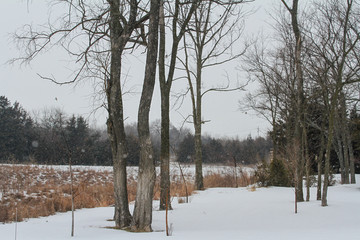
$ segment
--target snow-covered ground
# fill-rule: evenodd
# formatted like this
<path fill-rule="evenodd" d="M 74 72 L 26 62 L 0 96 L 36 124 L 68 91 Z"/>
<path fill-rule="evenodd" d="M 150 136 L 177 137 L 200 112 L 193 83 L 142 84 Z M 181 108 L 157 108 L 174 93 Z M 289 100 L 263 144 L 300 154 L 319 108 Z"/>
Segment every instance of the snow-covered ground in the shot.
<path fill-rule="evenodd" d="M 188 180 L 193 180 L 195 175 L 195 164 L 180 164 L 176 162 L 170 162 L 170 172 L 171 176 L 181 177 L 180 176 L 181 169 L 186 179 Z M 204 164 L 202 170 L 204 176 L 212 174 L 233 174 L 234 170 L 234 167 L 229 165 L 228 166 L 213 164 Z M 75 165 L 71 167 L 74 172 L 79 171 L 85 171 L 108 172 L 113 173 L 113 166 L 89 166 Z M 30 166 L 38 168 L 52 169 L 56 170 L 65 171 L 69 171 L 69 165 L 23 165 L 19 164 L 16 166 Z M 243 166 L 239 164 L 236 168 L 237 174 L 242 173 L 253 174 L 254 170 L 254 166 Z M 138 166 L 127 166 L 127 175 L 133 178 L 133 179 L 137 179 Z M 158 165 L 155 169 L 158 176 L 160 175 L 160 168 Z M 0 164 L 6 166 L 11 166 L 11 164 Z"/>
<path fill-rule="evenodd" d="M 173 203 L 174 210 L 169 213 L 169 222 L 172 226 L 172 236 L 168 239 L 185 239 L 189 240 L 207 239 L 214 239 L 269 240 L 273 239 L 310 240 L 314 239 L 319 240 L 360 239 L 360 184 L 354 185 L 338 185 L 330 188 L 328 195 L 329 207 L 321 207 L 320 202 L 315 200 L 316 188 L 311 189 L 311 202 L 300 203 L 298 207 L 299 214 L 294 214 L 294 196 L 293 189 L 273 187 L 267 188 L 259 188 L 255 191 L 245 188 L 219 188 L 206 190 L 192 196 L 189 204 L 178 204 L 174 198 Z M 75 211 L 75 238 L 70 238 L 71 213 L 61 213 L 53 216 L 29 220 L 25 222 L 0 225 L 0 240 L 7 240 L 15 239 L 15 228 L 17 233 L 16 240 L 52 240 L 75 239 L 93 240 L 104 239 L 108 240 L 129 239 L 137 240 L 166 239 L 165 232 L 165 212 L 154 210 L 153 217 L 153 233 L 134 233 L 108 228 L 115 224 L 111 221 L 107 221 L 113 217 L 113 208 L 107 206 L 106 208 L 86 209 Z M 154 202 L 154 209 L 157 209 L 157 202 Z M 360 183 L 360 176 L 357 176 L 357 182 Z"/>

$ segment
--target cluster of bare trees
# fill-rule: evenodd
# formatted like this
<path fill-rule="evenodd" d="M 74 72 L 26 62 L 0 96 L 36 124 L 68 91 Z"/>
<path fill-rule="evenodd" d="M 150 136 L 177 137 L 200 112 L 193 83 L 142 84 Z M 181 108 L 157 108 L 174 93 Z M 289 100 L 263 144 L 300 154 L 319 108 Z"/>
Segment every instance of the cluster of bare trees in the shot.
<path fill-rule="evenodd" d="M 284 159 L 292 165 L 294 182 L 296 186 L 296 201 L 304 201 L 302 181 L 303 177 L 309 182 L 311 163 L 317 161 L 320 174 L 324 165 L 324 178 L 322 195 L 318 192 L 318 200 L 322 199 L 322 206 L 327 206 L 327 191 L 329 183 L 330 163 L 331 154 L 334 149 L 339 160 L 342 184 L 355 183 L 354 153 L 349 126 L 349 111 L 352 105 L 358 101 L 358 91 L 360 71 L 359 52 L 360 44 L 359 23 L 360 6 L 356 1 L 350 0 L 311 1 L 301 6 L 304 1 L 293 0 L 289 1 L 281 0 L 281 8 L 276 18 L 276 36 L 272 45 L 259 41 L 246 57 L 247 69 L 251 77 L 260 83 L 261 89 L 255 94 L 249 95 L 248 99 L 251 106 L 269 120 L 273 127 L 272 136 L 274 144 L 274 157 Z M 309 184 L 307 184 L 306 201 L 310 198 Z M 318 185 L 320 191 L 321 180 Z"/>
<path fill-rule="evenodd" d="M 101 80 L 104 105 L 108 112 L 107 128 L 111 145 L 114 171 L 115 211 L 115 223 L 120 228 L 130 227 L 134 231 L 151 231 L 153 190 L 155 178 L 155 170 L 149 126 L 149 114 L 156 78 L 156 70 L 159 66 L 159 75 L 161 98 L 161 194 L 160 209 L 170 208 L 170 190 L 169 163 L 170 159 L 169 128 L 170 119 L 169 115 L 171 86 L 175 77 L 184 75 L 189 84 L 188 90 L 191 94 L 193 109 L 192 119 L 195 127 L 196 162 L 196 187 L 202 190 L 201 126 L 204 122 L 201 115 L 201 99 L 205 93 L 218 90 L 225 91 L 240 89 L 239 85 L 230 90 L 228 86 L 203 90 L 202 72 L 205 68 L 229 62 L 239 57 L 244 51 L 233 51 L 231 46 L 238 42 L 242 32 L 242 3 L 249 2 L 244 0 L 210 1 L 195 0 L 187 1 L 178 0 L 172 1 L 106 0 L 90 1 L 54 0 L 53 4 L 58 8 L 66 9 L 63 15 L 53 21 L 49 21 L 49 25 L 36 28 L 28 24 L 15 37 L 24 53 L 20 60 L 30 62 L 41 53 L 50 49 L 54 46 L 59 46 L 75 59 L 76 70 L 70 81 L 60 81 L 54 77 L 40 76 L 58 84 L 74 83 L 80 80 L 91 79 Z M 123 85 L 125 78 L 122 73 L 124 55 L 135 51 L 146 48 L 146 55 L 143 84 L 138 113 L 138 134 L 140 146 L 140 155 L 137 194 L 133 216 L 129 211 L 127 193 L 127 176 L 126 169 L 128 153 L 128 145 L 124 125 Z M 183 72 L 175 75 L 176 70 Z M 180 62 L 182 67 L 176 65 Z"/>

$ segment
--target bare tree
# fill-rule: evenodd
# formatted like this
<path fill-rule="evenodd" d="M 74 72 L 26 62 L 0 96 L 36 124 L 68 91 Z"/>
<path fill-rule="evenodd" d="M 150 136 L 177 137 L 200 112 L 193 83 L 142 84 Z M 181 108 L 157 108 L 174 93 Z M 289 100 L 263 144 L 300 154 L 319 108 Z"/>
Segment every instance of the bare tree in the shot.
<path fill-rule="evenodd" d="M 286 47 L 274 50 L 270 50 L 264 43 L 265 39 L 258 39 L 253 46 L 244 56 L 244 63 L 243 68 L 248 74 L 248 78 L 252 81 L 259 83 L 259 87 L 257 91 L 254 91 L 247 94 L 244 101 L 239 102 L 239 107 L 244 111 L 254 110 L 257 114 L 268 121 L 272 127 L 271 137 L 273 144 L 273 158 L 276 159 L 279 154 L 284 151 L 285 147 L 280 138 L 281 125 L 289 120 L 290 111 L 289 110 L 291 102 L 289 100 L 293 92 L 293 79 L 290 75 L 291 70 L 288 63 L 288 51 Z"/>
<path fill-rule="evenodd" d="M 160 4 L 159 0 L 151 0 L 149 15 L 149 24 L 148 28 L 149 33 L 148 38 L 146 62 L 143 88 L 140 101 L 138 115 L 138 132 L 140 144 L 140 158 L 138 176 L 137 189 L 132 226 L 131 227 L 133 231 L 143 231 L 147 232 L 152 231 L 151 225 L 152 221 L 152 213 L 153 191 L 156 176 L 152 145 L 149 127 L 149 114 L 155 82 L 157 61 L 158 45 L 159 10 Z"/>
<path fill-rule="evenodd" d="M 185 32 L 187 26 L 200 0 L 184 1 L 178 0 L 174 2 L 166 1 L 162 0 L 160 8 L 160 23 L 159 27 L 160 31 L 159 48 L 159 77 L 161 97 L 161 149 L 160 158 L 161 164 L 160 197 L 160 210 L 165 210 L 166 206 L 171 210 L 170 195 L 170 171 L 169 167 L 170 159 L 170 135 L 169 137 L 170 119 L 169 113 L 170 107 L 170 92 L 174 77 L 179 44 Z M 166 26 L 171 25 L 170 29 L 172 37 L 172 43 L 169 55 L 166 54 Z M 168 64 L 168 73 L 166 77 L 166 59 L 167 57 L 171 58 Z M 171 18 L 171 24 L 166 24 L 165 20 Z"/>
<path fill-rule="evenodd" d="M 341 99 L 341 95 L 345 86 L 359 81 L 359 73 L 360 69 L 358 53 L 360 35 L 358 34 L 359 24 L 358 16 L 359 10 L 356 4 L 351 0 L 344 2 L 334 0 L 324 3 L 316 3 L 315 8 L 317 10 L 314 16 L 317 23 L 312 31 L 306 32 L 312 40 L 311 44 L 313 48 L 311 54 L 321 66 L 317 71 L 322 73 L 320 78 L 316 79 L 323 92 L 324 102 L 326 103 L 328 111 L 328 128 L 324 174 L 324 181 L 322 197 L 322 206 L 327 206 L 327 193 L 329 182 L 330 159 L 331 149 L 334 141 L 335 129 L 338 108 Z"/>
<path fill-rule="evenodd" d="M 195 164 L 196 168 L 195 177 L 195 185 L 196 189 L 200 190 L 204 189 L 202 172 L 201 127 L 206 122 L 202 118 L 202 97 L 207 93 L 214 91 L 232 91 L 242 89 L 243 86 L 230 89 L 229 85 L 220 87 L 215 87 L 204 90 L 202 89 L 203 85 L 202 74 L 205 68 L 212 67 L 226 63 L 236 59 L 244 53 L 246 47 L 241 51 L 232 51 L 232 47 L 236 45 L 241 36 L 242 32 L 244 13 L 239 5 L 248 1 L 205 1 L 200 3 L 194 14 L 193 19 L 187 28 L 187 37 L 183 37 L 184 45 L 184 59 L 178 58 L 183 66 L 189 86 L 188 92 L 190 93 L 193 111 L 192 115 L 195 132 Z M 190 66 L 195 65 L 195 70 Z"/>
<path fill-rule="evenodd" d="M 25 50 L 25 56 L 18 59 L 28 63 L 41 53 L 50 49 L 54 46 L 60 46 L 72 57 L 78 67 L 74 72 L 73 78 L 68 81 L 60 81 L 52 76 L 40 76 L 43 78 L 59 84 L 75 83 L 80 80 L 99 73 L 96 69 L 99 65 L 98 57 L 104 54 L 110 56 L 110 67 L 102 67 L 104 85 L 107 102 L 106 107 L 109 114 L 107 123 L 109 136 L 111 144 L 114 168 L 115 214 L 116 226 L 121 228 L 129 226 L 132 220 L 128 207 L 126 166 L 127 146 L 125 135 L 121 83 L 122 56 L 125 50 L 134 48 L 137 44 L 145 44 L 145 37 L 143 24 L 148 18 L 148 14 L 144 13 L 136 0 L 123 1 L 117 0 L 86 2 L 82 0 L 74 2 L 69 0 L 54 2 L 57 8 L 61 7 L 66 10 L 63 16 L 53 21 L 49 21 L 49 26 L 36 30 L 32 25 L 26 25 L 22 33 L 15 36 L 21 48 Z"/>
<path fill-rule="evenodd" d="M 292 29 L 294 36 L 294 41 L 293 45 L 294 49 L 294 63 L 295 65 L 294 78 L 296 86 L 295 97 L 295 101 L 296 111 L 295 109 L 294 134 L 292 140 L 293 144 L 300 144 L 301 151 L 298 151 L 299 155 L 297 157 L 298 161 L 297 168 L 298 173 L 297 174 L 298 178 L 302 180 L 303 172 L 303 167 L 305 163 L 305 158 L 306 147 L 304 141 L 307 138 L 306 133 L 305 123 L 304 94 L 304 80 L 303 75 L 302 56 L 303 38 L 299 21 L 298 17 L 299 13 L 299 0 L 292 0 L 292 6 L 288 5 L 285 0 L 281 0 L 281 1 L 289 13 L 291 18 L 291 23 Z M 303 193 L 302 189 L 303 185 L 302 181 L 297 181 L 298 185 L 296 189 L 297 193 L 296 195 L 299 202 L 304 201 Z"/>

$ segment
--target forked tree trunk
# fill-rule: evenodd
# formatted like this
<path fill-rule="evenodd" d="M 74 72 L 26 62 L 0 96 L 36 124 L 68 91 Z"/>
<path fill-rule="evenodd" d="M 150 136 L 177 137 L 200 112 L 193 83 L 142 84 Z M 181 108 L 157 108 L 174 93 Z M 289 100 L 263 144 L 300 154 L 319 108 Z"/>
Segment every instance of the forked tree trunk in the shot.
<path fill-rule="evenodd" d="M 137 190 L 133 217 L 132 228 L 133 231 L 149 232 L 152 231 L 151 225 L 152 223 L 152 209 L 153 193 L 156 175 L 153 154 L 152 144 L 150 136 L 149 123 L 149 114 L 155 82 L 157 61 L 158 39 L 159 11 L 159 0 L 151 0 L 149 23 L 149 30 L 147 54 L 144 80 L 138 115 L 138 132 L 140 144 L 140 157 L 138 177 Z"/>
<path fill-rule="evenodd" d="M 127 150 L 127 144 L 124 130 L 123 121 L 113 121 L 114 118 L 121 119 L 122 113 L 122 107 L 117 105 L 122 103 L 117 97 L 109 98 L 108 96 L 109 116 L 107 123 L 108 127 L 108 133 L 110 140 L 111 145 L 113 162 L 114 180 L 115 211 L 114 218 L 117 227 L 121 228 L 128 227 L 131 222 L 131 215 L 129 211 L 128 205 L 127 182 L 126 164 Z M 116 91 L 114 88 L 109 91 Z M 118 107 L 114 107 L 114 105 Z"/>
<path fill-rule="evenodd" d="M 161 137 L 160 160 L 160 204 L 159 209 L 162 210 L 172 209 L 170 199 L 170 136 L 169 132 L 170 122 L 170 118 L 169 114 L 170 110 L 170 93 L 171 81 L 166 81 L 165 72 L 165 47 L 166 49 L 165 40 L 165 21 L 163 1 L 161 1 L 160 9 L 159 28 L 160 32 L 159 37 L 159 77 L 161 97 Z"/>
<path fill-rule="evenodd" d="M 171 209 L 170 192 L 170 137 L 169 133 L 170 119 L 169 115 L 170 109 L 170 91 L 174 76 L 179 43 L 185 33 L 186 28 L 196 8 L 198 0 L 193 0 L 188 2 L 191 6 L 185 18 L 179 20 L 180 13 L 181 13 L 180 9 L 183 8 L 181 1 L 175 1 L 174 6 L 175 11 L 173 12 L 172 19 L 172 45 L 170 58 L 170 62 L 168 66 L 168 74 L 166 80 L 165 65 L 165 55 L 166 49 L 165 26 L 164 1 L 160 0 L 160 12 L 159 27 L 160 31 L 159 57 L 159 77 L 161 97 L 161 149 L 160 158 L 161 162 L 160 195 L 160 210 Z"/>
<path fill-rule="evenodd" d="M 121 77 L 122 55 L 124 49 L 134 28 L 133 23 L 135 22 L 137 11 L 137 7 L 136 0 L 131 0 L 131 13 L 129 17 L 128 24 L 125 29 L 121 26 L 120 13 L 120 0 L 109 0 L 110 10 L 110 35 L 111 53 L 110 74 L 109 79 L 105 79 L 105 83 L 108 106 L 108 112 L 107 129 L 111 145 L 113 162 L 114 176 L 114 184 L 115 210 L 114 219 L 117 227 L 122 228 L 130 226 L 131 220 L 132 220 L 128 205 L 127 182 L 127 176 L 126 169 L 128 152 L 127 151 L 127 147 L 126 136 L 124 128 L 123 107 L 121 85 L 120 81 Z"/>

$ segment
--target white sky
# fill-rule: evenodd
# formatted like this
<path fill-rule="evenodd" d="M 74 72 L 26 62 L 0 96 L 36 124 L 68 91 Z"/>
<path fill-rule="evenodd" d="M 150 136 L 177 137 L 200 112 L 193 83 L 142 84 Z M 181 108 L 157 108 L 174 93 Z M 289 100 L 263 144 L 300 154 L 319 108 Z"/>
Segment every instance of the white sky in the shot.
<path fill-rule="evenodd" d="M 68 114 L 80 114 L 89 120 L 90 124 L 101 127 L 106 125 L 106 110 L 98 110 L 95 114 L 91 114 L 97 105 L 93 100 L 93 85 L 88 83 L 82 83 L 76 86 L 59 86 L 40 78 L 37 74 L 46 75 L 54 75 L 57 79 L 66 81 L 71 73 L 69 63 L 63 59 L 67 57 L 55 49 L 48 53 L 41 56 L 29 66 L 12 65 L 6 64 L 7 61 L 20 55 L 19 51 L 11 39 L 11 34 L 25 24 L 41 24 L 46 23 L 48 16 L 48 6 L 44 0 L 1 0 L 0 5 L 0 30 L 0 95 L 5 95 L 12 102 L 17 101 L 29 112 L 38 112 L 55 107 L 61 109 Z M 269 128 L 269 123 L 250 112 L 246 114 L 238 110 L 238 103 L 245 93 L 233 92 L 231 93 L 211 93 L 203 98 L 203 120 L 212 120 L 203 125 L 203 133 L 218 137 L 237 137 L 244 138 L 250 134 L 255 138 L 259 134 L 264 136 Z M 122 71 L 129 71 L 128 87 L 136 87 L 137 94 L 125 96 L 125 115 L 127 123 L 137 122 L 137 110 L 141 89 L 143 68 L 139 67 L 144 60 L 142 56 L 137 58 L 130 56 L 127 61 L 132 63 Z M 246 21 L 246 34 L 255 34 L 260 30 L 268 31 L 270 19 L 266 13 L 273 10 L 273 4 L 278 4 L 279 0 L 256 0 L 251 6 L 259 10 Z M 188 102 L 177 111 L 172 110 L 171 121 L 175 126 L 180 127 L 183 121 L 183 117 L 191 113 L 191 107 Z M 160 119 L 160 95 L 157 83 L 151 111 L 151 120 Z M 217 81 L 222 81 L 225 72 L 222 68 L 214 71 L 205 73 L 204 80 Z M 229 65 L 227 71 L 230 76 L 242 75 Z M 192 124 L 185 124 L 188 128 L 192 129 Z M 206 86 L 211 87 L 211 83 L 205 83 Z M 176 83 L 179 88 L 185 88 Z"/>

